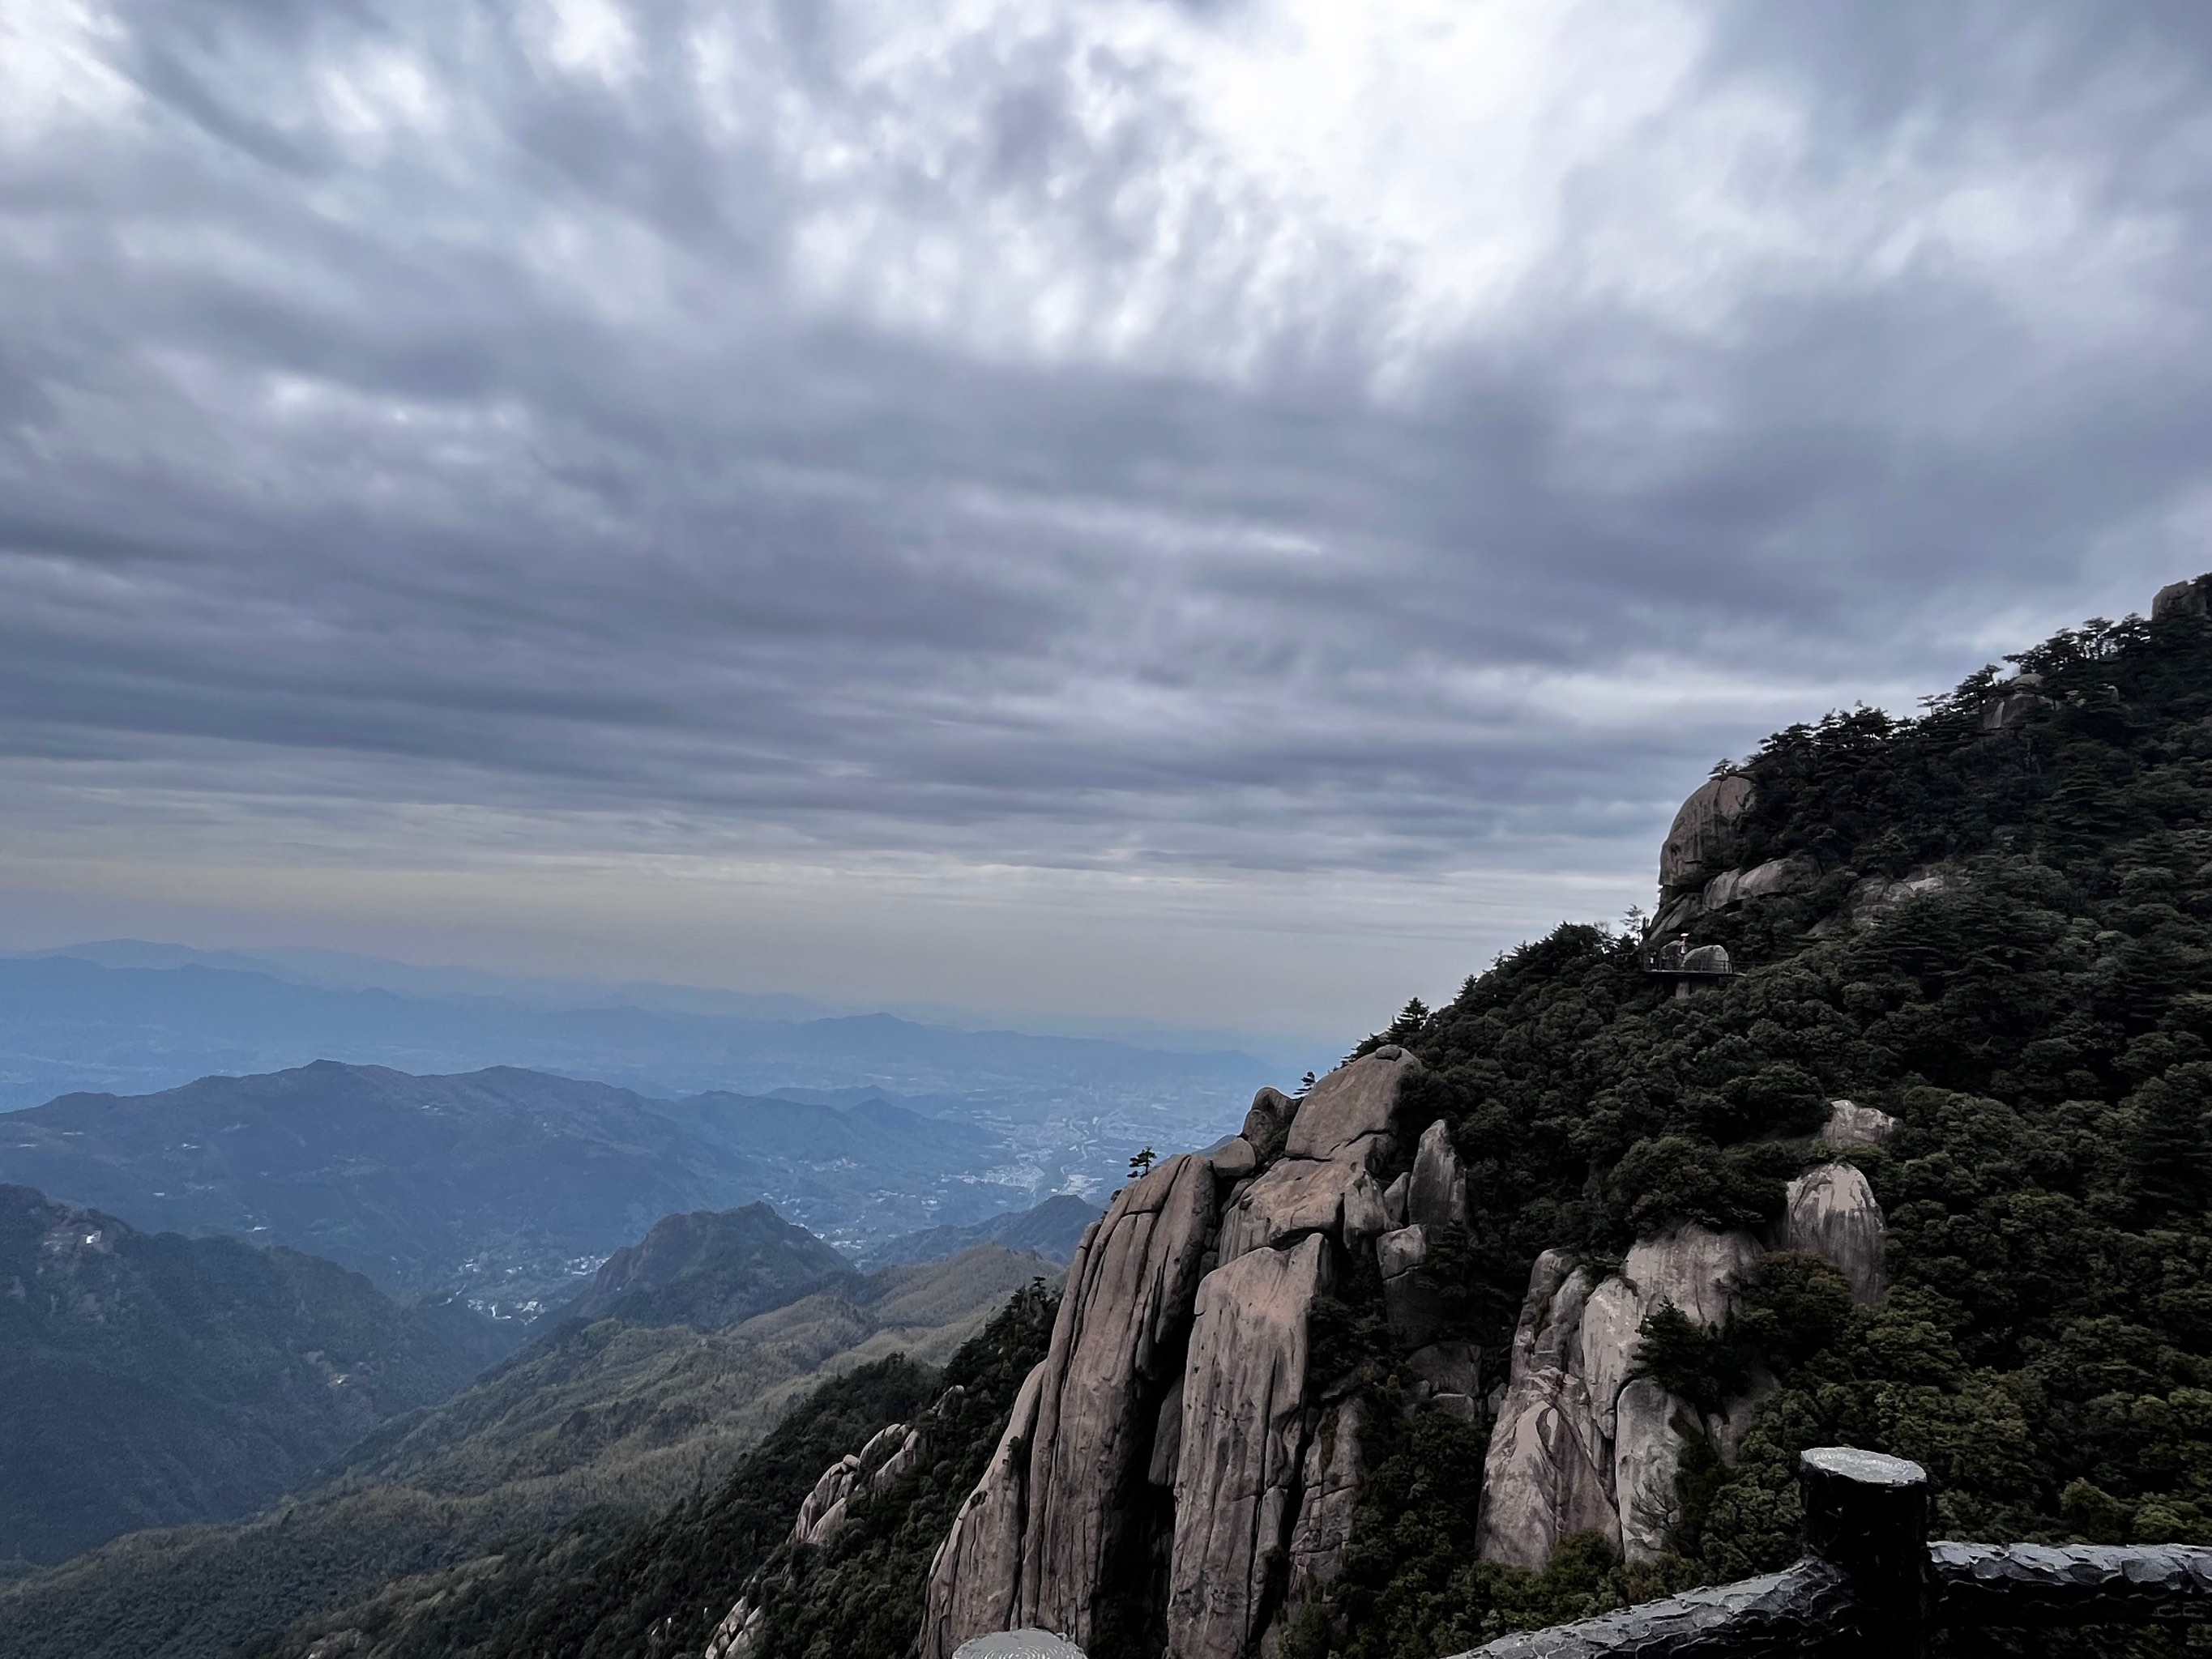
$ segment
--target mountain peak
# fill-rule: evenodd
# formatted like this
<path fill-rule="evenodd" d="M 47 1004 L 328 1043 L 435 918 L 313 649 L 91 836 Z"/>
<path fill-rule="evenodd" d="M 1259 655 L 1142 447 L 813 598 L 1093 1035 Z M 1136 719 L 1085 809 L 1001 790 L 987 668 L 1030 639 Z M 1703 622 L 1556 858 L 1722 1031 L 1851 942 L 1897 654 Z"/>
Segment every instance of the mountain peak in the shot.
<path fill-rule="evenodd" d="M 571 1313 L 588 1321 L 615 1316 L 638 1324 L 691 1324 L 705 1329 L 726 1327 L 821 1290 L 860 1282 L 860 1276 L 842 1255 L 816 1236 L 781 1218 L 768 1202 L 757 1201 L 732 1210 L 672 1214 L 655 1224 L 639 1243 L 617 1251 L 601 1267 L 591 1287 L 572 1305 Z"/>

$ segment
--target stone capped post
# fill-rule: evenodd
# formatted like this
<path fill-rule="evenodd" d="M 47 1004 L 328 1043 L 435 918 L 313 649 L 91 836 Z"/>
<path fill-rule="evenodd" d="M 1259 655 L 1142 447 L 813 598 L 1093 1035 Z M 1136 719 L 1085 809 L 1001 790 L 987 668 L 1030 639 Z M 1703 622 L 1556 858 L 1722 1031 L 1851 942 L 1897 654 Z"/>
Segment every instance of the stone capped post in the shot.
<path fill-rule="evenodd" d="M 1914 1462 L 1853 1448 L 1830 1447 L 1802 1453 L 1799 1471 L 1804 1514 L 1804 1543 L 1810 1556 L 1841 1569 L 1850 1582 L 1851 1622 L 1866 1653 L 1917 1659 L 1926 1654 L 1935 1589 L 1927 1547 L 1931 1499 L 1926 1472 Z"/>

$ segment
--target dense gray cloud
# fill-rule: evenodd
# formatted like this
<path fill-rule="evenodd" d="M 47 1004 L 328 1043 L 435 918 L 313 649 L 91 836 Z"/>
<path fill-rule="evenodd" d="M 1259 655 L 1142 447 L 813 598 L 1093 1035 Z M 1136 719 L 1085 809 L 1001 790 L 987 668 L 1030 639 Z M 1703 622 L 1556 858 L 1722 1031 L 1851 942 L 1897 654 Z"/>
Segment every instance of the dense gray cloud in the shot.
<path fill-rule="evenodd" d="M 2056 623 L 2142 605 L 2158 582 L 2212 565 L 2212 361 L 2204 346 L 2212 34 L 2200 7 L 1315 3 L 1226 6 L 546 0 L 506 5 L 33 2 L 0 33 L 0 781 L 15 893 L 96 885 L 177 897 L 196 864 L 512 872 L 550 860 L 605 872 L 741 878 L 855 952 L 916 962 L 788 887 L 793 868 L 974 891 L 1013 871 L 1051 890 L 1063 940 L 1105 939 L 1148 903 L 1091 878 L 1196 884 L 1204 927 L 1284 927 L 1272 907 L 1314 902 L 1334 938 L 1443 894 L 1481 896 L 1419 959 L 1427 975 L 1563 908 L 1594 915 L 1640 893 L 1665 812 L 1707 765 L 1778 724 L 1860 697 L 1902 705 Z M 1124 939 L 1058 984 L 1029 962 L 955 988 L 1146 1001 L 1143 950 Z M 1304 1013 L 1372 994 L 1373 957 L 1287 992 Z M 988 955 L 990 903 L 945 933 Z M 1206 1018 L 1258 1017 L 1229 993 Z"/>

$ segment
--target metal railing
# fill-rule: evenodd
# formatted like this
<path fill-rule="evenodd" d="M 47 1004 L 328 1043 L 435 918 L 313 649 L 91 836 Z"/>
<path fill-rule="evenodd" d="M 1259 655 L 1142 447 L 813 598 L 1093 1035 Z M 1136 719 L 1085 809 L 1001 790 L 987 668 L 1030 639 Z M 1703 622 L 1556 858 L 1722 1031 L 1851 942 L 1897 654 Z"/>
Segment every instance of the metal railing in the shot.
<path fill-rule="evenodd" d="M 2133 1547 L 1926 1542 L 1930 1506 L 1927 1474 L 1917 1463 L 1853 1448 L 1808 1450 L 1800 1460 L 1806 1556 L 1782 1572 L 1652 1601 L 1579 1623 L 1505 1637 L 1458 1659 L 1755 1659 L 1787 1654 L 1867 1655 L 1920 1659 L 1936 1628 L 2166 1624 L 2212 1621 L 2212 1548 L 2173 1545 Z"/>

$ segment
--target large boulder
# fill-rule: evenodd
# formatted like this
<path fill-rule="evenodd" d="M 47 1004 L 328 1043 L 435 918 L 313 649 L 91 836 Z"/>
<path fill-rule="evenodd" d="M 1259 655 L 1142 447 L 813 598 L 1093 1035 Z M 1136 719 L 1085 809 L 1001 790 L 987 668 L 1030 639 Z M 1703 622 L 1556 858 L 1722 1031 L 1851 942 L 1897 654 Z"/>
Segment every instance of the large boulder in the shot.
<path fill-rule="evenodd" d="M 1784 1211 L 1776 1228 L 1777 1249 L 1812 1252 L 1834 1265 L 1850 1285 L 1855 1299 L 1865 1305 L 1879 1305 L 1886 1292 L 1884 1252 L 1886 1220 L 1863 1173 L 1850 1163 L 1831 1162 L 1793 1179 L 1787 1190 Z"/>
<path fill-rule="evenodd" d="M 2033 673 L 2023 673 L 1996 688 L 1994 693 L 1979 707 L 1978 728 L 1984 736 L 1994 736 L 2010 729 L 2039 708 L 2051 706 L 2051 699 L 2039 690 L 2043 683 L 2041 676 Z"/>
<path fill-rule="evenodd" d="M 2203 618 L 2212 612 L 2212 573 L 2168 585 L 2160 588 L 2154 599 L 2151 615 L 2153 622 L 2187 617 Z"/>
<path fill-rule="evenodd" d="M 1805 890 L 1818 883 L 1820 870 L 1811 860 L 1800 856 L 1770 860 L 1743 869 L 1727 870 L 1712 878 L 1703 889 L 1699 901 L 1701 913 L 1710 914 L 1747 901 L 1782 896 Z"/>
<path fill-rule="evenodd" d="M 1752 786 L 1749 778 L 1734 772 L 1709 780 L 1686 799 L 1674 817 L 1662 850 L 1659 877 L 1662 892 L 1680 886 L 1711 866 L 1729 863 L 1737 844 L 1737 827 L 1752 800 Z"/>
<path fill-rule="evenodd" d="M 1298 1109 L 1299 1101 L 1270 1086 L 1264 1086 L 1257 1091 L 1241 1130 L 1241 1137 L 1255 1147 L 1262 1160 L 1279 1154 Z"/>
<path fill-rule="evenodd" d="M 1267 1613 L 1268 1575 L 1289 1547 L 1305 1449 L 1310 1322 L 1313 1305 L 1329 1281 L 1328 1241 L 1310 1234 L 1287 1250 L 1255 1249 L 1224 1264 L 1200 1283 L 1185 1377 L 1181 1451 L 1175 1487 L 1176 1523 L 1170 1566 L 1168 1617 L 1171 1650 L 1181 1659 L 1235 1659 L 1259 1633 Z"/>
<path fill-rule="evenodd" d="M 1846 914 L 1850 927 L 1858 931 L 1866 932 L 1878 926 L 1913 899 L 1941 894 L 1956 884 L 1956 873 L 1941 866 L 1910 871 L 1902 878 L 1892 878 L 1878 875 L 1867 876 L 1853 885 L 1848 896 Z"/>
<path fill-rule="evenodd" d="M 1819 1145 L 1838 1151 L 1856 1146 L 1885 1146 L 1896 1130 L 1897 1119 L 1876 1108 L 1859 1105 L 1846 1098 L 1829 1102 L 1830 1115 L 1818 1138 Z"/>
<path fill-rule="evenodd" d="M 1214 1150 L 1211 1156 L 1217 1178 L 1232 1183 L 1251 1176 L 1256 1170 L 1258 1160 L 1255 1149 L 1250 1142 L 1240 1137 L 1233 1137 Z"/>
<path fill-rule="evenodd" d="M 1311 1232 L 1341 1233 L 1345 1229 L 1347 1198 L 1359 1187 L 1362 1194 L 1358 1220 L 1363 1225 L 1382 1215 L 1381 1194 L 1361 1158 L 1323 1162 L 1284 1158 L 1237 1195 L 1224 1214 L 1220 1230 L 1219 1256 L 1224 1264 L 1255 1249 L 1276 1246 Z M 1372 1193 L 1373 1210 L 1368 1210 L 1365 1200 Z"/>
<path fill-rule="evenodd" d="M 1332 1159 L 1363 1137 L 1389 1135 L 1405 1080 L 1422 1072 L 1422 1062 L 1394 1044 L 1342 1065 L 1319 1080 L 1298 1103 L 1284 1148 L 1288 1158 L 1312 1159 Z"/>

